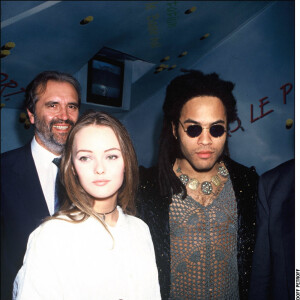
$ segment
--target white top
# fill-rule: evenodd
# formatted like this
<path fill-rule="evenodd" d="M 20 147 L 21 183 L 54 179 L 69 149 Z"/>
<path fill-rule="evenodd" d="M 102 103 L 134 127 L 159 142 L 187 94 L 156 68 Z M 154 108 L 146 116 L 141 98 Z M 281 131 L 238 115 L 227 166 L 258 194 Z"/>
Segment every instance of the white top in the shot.
<path fill-rule="evenodd" d="M 58 157 L 37 143 L 35 136 L 31 143 L 31 149 L 33 157 L 39 178 L 43 192 L 48 208 L 50 215 L 54 215 L 55 191 L 55 183 L 58 170 L 57 166 L 52 162 L 54 158 Z"/>
<path fill-rule="evenodd" d="M 72 300 L 91 300 L 95 299 L 112 300 L 134 300 L 161 299 L 153 245 L 148 226 L 141 220 L 133 216 L 125 215 L 118 206 L 119 216 L 117 223 L 114 227 L 108 227 L 115 240 L 114 249 L 112 239 L 99 221 L 92 217 L 81 223 L 76 224 L 61 220 L 51 220 L 41 225 L 30 235 L 23 265 L 19 271 L 14 283 L 13 299 L 42 299 L 57 300 L 61 299 Z"/>

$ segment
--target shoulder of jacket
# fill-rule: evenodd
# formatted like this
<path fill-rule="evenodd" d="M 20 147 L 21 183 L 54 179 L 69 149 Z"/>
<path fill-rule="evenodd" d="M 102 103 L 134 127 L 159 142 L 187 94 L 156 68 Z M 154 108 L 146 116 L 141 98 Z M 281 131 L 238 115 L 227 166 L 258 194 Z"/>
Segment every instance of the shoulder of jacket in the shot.
<path fill-rule="evenodd" d="M 30 150 L 30 145 L 27 144 L 27 145 L 11 150 L 8 151 L 1 154 L 1 161 L 3 161 L 11 159 L 18 157 L 21 153 L 25 153 L 28 149 L 28 146 Z"/>
<path fill-rule="evenodd" d="M 224 162 L 229 171 L 229 173 L 234 173 L 234 175 L 242 175 L 253 177 L 257 177 L 258 179 L 258 175 L 254 166 L 248 167 L 237 162 L 228 157 L 224 157 Z"/>
<path fill-rule="evenodd" d="M 291 160 L 284 162 L 269 170 L 265 172 L 260 176 L 263 178 L 267 178 L 275 176 L 276 174 L 279 176 L 282 174 L 291 176 L 292 174 L 295 175 L 294 173 L 295 171 L 295 159 L 291 159 Z"/>

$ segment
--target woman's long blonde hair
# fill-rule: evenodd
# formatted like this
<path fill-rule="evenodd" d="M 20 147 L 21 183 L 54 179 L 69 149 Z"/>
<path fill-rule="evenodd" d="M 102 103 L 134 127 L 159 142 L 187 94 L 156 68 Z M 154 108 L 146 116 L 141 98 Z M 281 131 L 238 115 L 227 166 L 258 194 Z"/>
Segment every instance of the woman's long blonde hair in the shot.
<path fill-rule="evenodd" d="M 67 139 L 60 166 L 60 178 L 66 192 L 64 203 L 61 208 L 52 218 L 57 218 L 64 215 L 70 219 L 70 222 L 78 223 L 83 221 L 92 216 L 99 220 L 104 226 L 108 230 L 107 226 L 100 216 L 95 212 L 92 206 L 93 201 L 93 197 L 86 192 L 82 187 L 78 179 L 73 170 L 72 154 L 74 139 L 78 131 L 85 127 L 92 125 L 110 127 L 114 132 L 118 140 L 123 158 L 125 168 L 123 184 L 118 192 L 117 203 L 126 214 L 135 215 L 136 211 L 134 200 L 138 185 L 138 165 L 135 151 L 128 133 L 127 131 L 120 121 L 104 112 L 90 110 L 85 113 L 79 118 L 77 123 L 71 130 Z"/>

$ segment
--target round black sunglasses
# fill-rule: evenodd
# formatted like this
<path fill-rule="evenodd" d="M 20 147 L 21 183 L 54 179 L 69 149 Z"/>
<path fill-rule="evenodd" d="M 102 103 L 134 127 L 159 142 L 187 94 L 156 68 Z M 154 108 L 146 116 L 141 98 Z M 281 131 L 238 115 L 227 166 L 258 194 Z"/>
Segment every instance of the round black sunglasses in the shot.
<path fill-rule="evenodd" d="M 223 125 L 217 124 L 213 125 L 209 128 L 205 128 L 200 125 L 194 124 L 196 125 L 190 125 L 185 129 L 183 125 L 179 119 L 179 122 L 181 125 L 184 131 L 185 132 L 186 132 L 188 136 L 193 138 L 197 137 L 201 134 L 203 129 L 209 129 L 210 135 L 215 138 L 220 137 L 226 132 L 226 130 Z"/>

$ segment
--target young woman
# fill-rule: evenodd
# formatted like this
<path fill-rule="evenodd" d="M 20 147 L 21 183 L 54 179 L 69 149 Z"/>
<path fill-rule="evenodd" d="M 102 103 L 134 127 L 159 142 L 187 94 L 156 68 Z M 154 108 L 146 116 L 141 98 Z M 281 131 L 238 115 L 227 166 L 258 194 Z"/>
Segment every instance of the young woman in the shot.
<path fill-rule="evenodd" d="M 138 179 L 138 168 L 135 152 L 128 134 L 126 130 L 118 120 L 104 113 L 92 111 L 82 115 L 70 133 L 66 145 L 62 158 L 60 171 L 62 181 L 66 190 L 67 198 L 61 210 L 40 226 L 30 235 L 23 265 L 14 281 L 14 299 L 82 299 L 124 299 L 160 299 L 158 276 L 152 240 L 147 225 L 141 220 L 133 216 L 135 212 L 134 200 Z"/>

